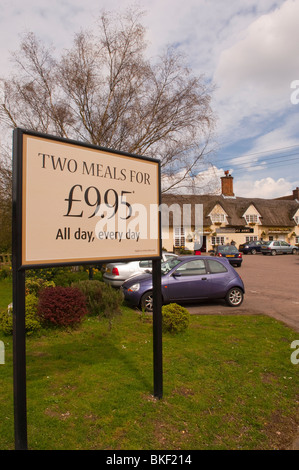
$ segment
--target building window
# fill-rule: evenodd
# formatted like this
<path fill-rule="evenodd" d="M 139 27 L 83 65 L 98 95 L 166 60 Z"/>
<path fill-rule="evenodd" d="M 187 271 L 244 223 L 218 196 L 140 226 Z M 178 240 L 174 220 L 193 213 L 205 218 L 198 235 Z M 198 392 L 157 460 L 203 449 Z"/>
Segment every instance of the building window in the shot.
<path fill-rule="evenodd" d="M 296 239 L 295 243 L 298 244 L 299 244 L 299 236 L 296 236 L 295 241 Z"/>
<path fill-rule="evenodd" d="M 247 214 L 245 217 L 247 223 L 256 223 L 258 222 L 258 218 L 257 214 Z"/>
<path fill-rule="evenodd" d="M 214 213 L 210 215 L 212 223 L 219 222 L 223 223 L 227 221 L 226 220 L 225 214 L 221 213 Z"/>
<path fill-rule="evenodd" d="M 246 242 L 255 241 L 259 240 L 258 239 L 257 236 L 246 236 Z"/>
<path fill-rule="evenodd" d="M 225 241 L 225 240 L 224 236 L 213 236 L 211 237 L 212 245 L 224 245 Z"/>
<path fill-rule="evenodd" d="M 295 216 L 294 219 L 297 225 L 299 225 L 299 216 Z"/>
<path fill-rule="evenodd" d="M 174 246 L 177 247 L 184 247 L 185 245 L 185 232 L 184 227 L 174 227 Z"/>

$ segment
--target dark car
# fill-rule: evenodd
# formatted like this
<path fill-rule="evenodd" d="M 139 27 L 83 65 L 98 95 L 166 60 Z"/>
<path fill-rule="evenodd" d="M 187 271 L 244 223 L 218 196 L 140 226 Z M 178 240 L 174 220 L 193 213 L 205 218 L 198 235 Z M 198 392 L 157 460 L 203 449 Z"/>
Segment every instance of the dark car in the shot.
<path fill-rule="evenodd" d="M 216 259 L 215 257 L 207 256 L 194 256 L 182 256 L 162 263 L 161 268 L 161 277 L 162 299 L 163 303 L 192 301 L 196 300 L 215 299 L 225 299 L 228 305 L 232 307 L 236 307 L 242 304 L 245 291 L 243 281 L 235 270 L 225 258 Z M 142 274 L 124 282 L 121 288 L 125 297 L 131 304 L 139 307 L 147 311 L 152 311 L 153 305 L 152 274 Z"/>
<path fill-rule="evenodd" d="M 218 245 L 214 251 L 215 256 L 227 258 L 230 263 L 232 265 L 240 267 L 242 263 L 242 253 L 233 245 Z"/>
<path fill-rule="evenodd" d="M 258 241 L 250 241 L 239 245 L 239 251 L 245 254 L 251 253 L 252 254 L 260 253 L 261 251 L 262 241 L 256 240 Z"/>

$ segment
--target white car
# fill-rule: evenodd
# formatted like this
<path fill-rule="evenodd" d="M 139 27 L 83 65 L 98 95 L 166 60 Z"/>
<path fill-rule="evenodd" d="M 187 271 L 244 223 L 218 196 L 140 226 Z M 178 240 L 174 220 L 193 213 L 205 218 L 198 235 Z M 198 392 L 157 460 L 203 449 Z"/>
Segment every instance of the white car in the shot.
<path fill-rule="evenodd" d="M 108 263 L 105 267 L 105 271 L 103 277 L 104 282 L 114 287 L 120 287 L 124 281 L 134 276 L 147 272 L 151 272 L 152 268 L 152 260 L 140 260 L 138 261 L 122 262 L 112 263 Z M 163 252 L 162 255 L 162 261 L 165 261 L 170 258 L 177 257 L 177 255 L 173 253 Z"/>

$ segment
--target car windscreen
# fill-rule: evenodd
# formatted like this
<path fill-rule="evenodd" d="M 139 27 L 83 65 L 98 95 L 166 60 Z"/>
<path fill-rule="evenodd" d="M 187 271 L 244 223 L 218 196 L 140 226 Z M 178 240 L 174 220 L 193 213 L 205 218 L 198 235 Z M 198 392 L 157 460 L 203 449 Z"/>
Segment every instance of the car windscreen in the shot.
<path fill-rule="evenodd" d="M 176 266 L 181 263 L 181 260 L 178 260 L 177 258 L 173 258 L 161 263 L 161 271 L 162 275 L 166 274 L 172 269 Z"/>
<path fill-rule="evenodd" d="M 267 246 L 270 245 L 271 241 L 267 241 L 263 242 L 263 245 Z"/>
<path fill-rule="evenodd" d="M 228 246 L 224 245 L 226 246 L 220 246 L 218 247 L 218 251 L 222 253 L 238 253 L 238 249 L 235 246 L 231 245 L 226 245 Z"/>

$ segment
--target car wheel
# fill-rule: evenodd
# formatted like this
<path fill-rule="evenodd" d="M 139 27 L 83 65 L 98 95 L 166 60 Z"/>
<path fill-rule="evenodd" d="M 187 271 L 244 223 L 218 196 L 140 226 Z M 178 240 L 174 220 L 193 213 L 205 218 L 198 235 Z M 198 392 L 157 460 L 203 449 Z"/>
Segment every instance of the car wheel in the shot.
<path fill-rule="evenodd" d="M 225 298 L 226 301 L 229 306 L 234 307 L 240 306 L 242 304 L 244 295 L 242 289 L 241 289 L 238 287 L 234 287 L 229 290 Z"/>
<path fill-rule="evenodd" d="M 141 299 L 141 308 L 148 312 L 152 312 L 153 310 L 153 292 L 151 291 L 149 291 L 144 294 L 143 295 Z"/>
<path fill-rule="evenodd" d="M 252 249 L 251 252 L 252 255 L 255 255 L 257 253 L 256 249 Z"/>
<path fill-rule="evenodd" d="M 297 249 L 294 248 L 292 251 L 292 254 L 296 254 L 297 253 Z"/>
<path fill-rule="evenodd" d="M 275 256 L 277 254 L 276 250 L 272 250 L 271 253 L 272 256 Z"/>

